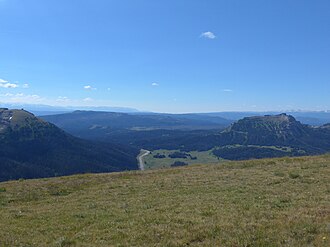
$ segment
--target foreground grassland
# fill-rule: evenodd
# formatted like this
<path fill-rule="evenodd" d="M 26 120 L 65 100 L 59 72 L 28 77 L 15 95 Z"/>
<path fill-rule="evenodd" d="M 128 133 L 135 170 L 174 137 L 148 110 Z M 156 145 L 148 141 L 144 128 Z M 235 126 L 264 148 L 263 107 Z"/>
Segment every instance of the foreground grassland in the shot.
<path fill-rule="evenodd" d="M 190 152 L 186 152 L 189 154 L 193 157 L 196 157 L 196 159 L 186 158 L 187 159 L 181 158 L 171 158 L 168 156 L 172 153 L 179 151 L 180 150 L 156 150 L 151 152 L 148 156 L 144 157 L 145 165 L 145 169 L 152 169 L 169 168 L 175 161 L 179 161 L 187 163 L 188 165 L 197 164 L 217 164 L 221 163 L 224 159 L 219 159 L 214 155 L 212 154 L 212 150 L 208 151 L 200 152 L 194 151 Z M 167 157 L 165 158 L 156 158 L 152 157 L 156 154 L 164 155 Z"/>
<path fill-rule="evenodd" d="M 81 175 L 69 177 L 0 183 L 0 246 L 221 246 L 330 246 L 330 156 L 271 159 L 254 161 L 230 162 L 217 165 L 190 166 L 180 168 L 109 174 L 89 175 Z"/>

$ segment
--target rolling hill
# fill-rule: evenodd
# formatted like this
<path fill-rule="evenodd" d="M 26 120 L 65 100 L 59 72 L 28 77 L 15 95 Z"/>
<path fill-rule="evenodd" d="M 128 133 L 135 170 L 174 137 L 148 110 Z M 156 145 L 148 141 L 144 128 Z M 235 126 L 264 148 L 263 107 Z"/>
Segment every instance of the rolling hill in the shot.
<path fill-rule="evenodd" d="M 145 113 L 130 113 L 132 114 L 115 112 L 89 111 L 74 111 L 76 112 L 55 115 L 43 116 L 42 118 L 71 133 L 80 134 L 83 132 L 95 132 L 95 136 L 100 132 L 104 134 L 110 133 L 111 131 L 120 129 L 133 130 L 155 130 L 159 129 L 176 130 L 185 130 L 208 129 L 223 128 L 231 124 L 233 121 L 219 117 L 205 116 L 201 116 L 193 114 L 167 114 Z"/>
<path fill-rule="evenodd" d="M 201 165 L 150 171 L 137 171 L 106 174 L 89 174 L 47 179 L 23 180 L 0 183 L 0 246 L 285 246 L 309 246 L 328 247 L 330 243 L 329 231 L 330 213 L 329 188 L 330 172 L 330 156 L 324 156 L 270 159 L 223 163 L 219 165 Z"/>
<path fill-rule="evenodd" d="M 282 112 L 286 112 L 302 123 L 314 126 L 320 126 L 326 124 L 330 122 L 330 111 L 294 111 L 290 110 L 292 111 L 284 111 L 278 112 L 274 111 L 266 112 L 223 112 L 205 113 L 201 114 L 203 115 L 217 117 L 221 117 L 227 119 L 231 119 L 236 121 L 247 117 L 259 116 L 272 115 L 278 115 L 282 113 Z"/>
<path fill-rule="evenodd" d="M 310 127 L 312 126 L 302 124 L 293 117 L 286 114 L 280 114 L 278 115 L 270 115 L 245 118 L 236 122 L 229 128 L 225 131 L 221 133 L 224 144 L 260 145 L 261 146 L 265 145 L 272 146 L 287 146 L 301 148 L 308 152 L 314 153 L 330 151 L 330 132 L 322 126 L 320 127 Z"/>
<path fill-rule="evenodd" d="M 185 114 L 177 115 L 153 114 L 149 115 L 78 111 L 73 113 L 49 116 L 44 117 L 73 135 L 83 138 L 131 146 L 139 149 L 156 150 L 163 150 L 202 151 L 212 150 L 213 154 L 221 158 L 237 160 L 257 158 L 291 156 L 312 155 L 325 153 L 330 151 L 330 128 L 326 125 L 315 127 L 303 124 L 290 115 L 284 114 L 246 117 L 235 122 L 230 125 L 222 118 L 206 115 Z"/>
<path fill-rule="evenodd" d="M 272 157 L 309 155 L 323 154 L 330 151 L 330 130 L 329 125 L 314 127 L 302 124 L 293 117 L 286 114 L 280 114 L 278 115 L 272 115 L 249 117 L 239 120 L 223 131 L 205 131 L 185 133 L 178 137 L 172 136 L 166 136 L 153 139 L 153 143 L 140 143 L 136 139 L 135 144 L 143 145 L 143 148 L 151 150 L 163 149 L 189 151 L 203 151 L 212 150 L 215 155 L 226 159 L 235 160 Z"/>
<path fill-rule="evenodd" d="M 16 110 L 0 109 L 0 181 L 11 179 L 26 178 L 32 178 L 56 176 L 90 172 L 104 172 L 119 171 L 137 169 L 137 165 L 136 156 L 138 152 L 136 149 L 119 145 L 99 143 L 92 142 L 76 138 L 66 133 L 54 125 L 38 118 L 32 114 L 23 110 Z"/>

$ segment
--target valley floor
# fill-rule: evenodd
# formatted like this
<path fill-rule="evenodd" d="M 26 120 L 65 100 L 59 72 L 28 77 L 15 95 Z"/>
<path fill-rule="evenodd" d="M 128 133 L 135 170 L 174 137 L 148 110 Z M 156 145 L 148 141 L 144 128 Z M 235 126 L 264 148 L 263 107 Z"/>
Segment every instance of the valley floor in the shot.
<path fill-rule="evenodd" d="M 216 165 L 196 165 L 179 168 L 106 174 L 91 174 L 49 179 L 23 180 L 0 183 L 0 246 L 221 246 L 330 246 L 330 155 L 325 156 L 270 159 L 236 162 L 227 162 Z"/>
<path fill-rule="evenodd" d="M 180 150 L 154 150 L 144 157 L 144 167 L 146 170 L 149 169 L 156 169 L 167 168 L 171 167 L 171 165 L 177 161 L 179 161 L 188 164 L 186 165 L 207 164 L 219 164 L 224 161 L 223 159 L 219 158 L 218 158 L 212 154 L 212 150 L 200 152 L 196 151 L 188 152 L 183 152 L 186 153 L 191 156 L 190 157 L 182 158 L 171 158 L 168 156 L 176 152 L 180 152 Z M 166 157 L 162 158 L 157 158 L 153 157 L 156 155 L 163 155 Z M 196 158 L 194 159 L 190 158 L 192 157 Z"/>

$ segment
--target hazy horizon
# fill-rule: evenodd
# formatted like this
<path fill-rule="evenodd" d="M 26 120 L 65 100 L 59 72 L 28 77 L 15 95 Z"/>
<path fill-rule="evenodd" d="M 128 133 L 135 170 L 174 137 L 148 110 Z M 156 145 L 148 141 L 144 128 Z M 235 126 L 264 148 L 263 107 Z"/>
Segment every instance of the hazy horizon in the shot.
<path fill-rule="evenodd" d="M 117 109 L 119 113 L 120 112 L 135 113 L 133 112 L 142 113 L 149 113 L 172 114 L 192 114 L 215 113 L 233 113 L 237 112 L 238 113 L 242 112 L 251 113 L 288 113 L 292 112 L 311 113 L 330 113 L 330 110 L 325 109 L 323 110 L 296 109 L 285 109 L 271 110 L 273 109 L 267 110 L 227 110 L 205 111 L 198 111 L 176 112 L 168 112 L 152 111 L 145 109 L 141 109 L 132 107 L 122 106 L 106 106 L 102 105 L 98 106 L 86 105 L 87 106 L 61 105 L 52 105 L 36 104 L 14 103 L 6 103 L 0 102 L 0 107 L 12 109 L 21 108 L 25 108 L 32 111 L 46 111 L 53 112 L 51 111 L 57 112 L 67 110 L 67 111 L 76 110 L 82 110 L 82 111 L 86 110 L 99 111 L 109 111 L 109 109 L 113 110 Z"/>

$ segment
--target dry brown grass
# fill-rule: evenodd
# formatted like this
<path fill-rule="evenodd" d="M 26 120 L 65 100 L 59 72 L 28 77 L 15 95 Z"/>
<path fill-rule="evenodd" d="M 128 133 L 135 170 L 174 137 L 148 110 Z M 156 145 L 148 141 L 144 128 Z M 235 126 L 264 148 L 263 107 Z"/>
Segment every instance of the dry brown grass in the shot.
<path fill-rule="evenodd" d="M 0 246 L 268 246 L 330 246 L 330 155 L 317 157 L 287 158 L 224 163 L 219 165 L 200 165 L 180 168 L 137 172 L 130 172 L 109 174 L 85 175 L 48 179 L 17 181 L 0 183 Z"/>

